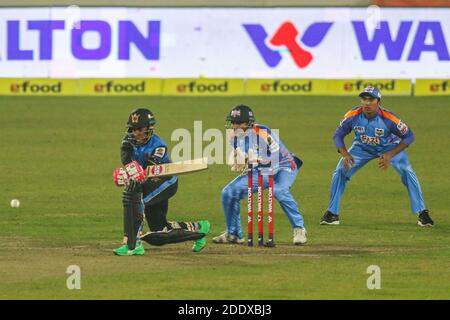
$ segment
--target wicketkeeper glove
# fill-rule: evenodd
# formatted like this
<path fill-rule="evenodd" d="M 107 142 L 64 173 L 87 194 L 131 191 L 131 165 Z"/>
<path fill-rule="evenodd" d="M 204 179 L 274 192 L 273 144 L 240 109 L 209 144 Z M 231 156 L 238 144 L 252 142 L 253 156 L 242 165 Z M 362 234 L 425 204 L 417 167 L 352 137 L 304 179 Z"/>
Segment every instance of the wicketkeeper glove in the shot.
<path fill-rule="evenodd" d="M 271 167 L 271 163 L 270 159 L 258 158 L 257 162 L 255 163 L 257 164 L 253 166 L 256 167 L 256 166 L 260 168 L 269 168 Z"/>

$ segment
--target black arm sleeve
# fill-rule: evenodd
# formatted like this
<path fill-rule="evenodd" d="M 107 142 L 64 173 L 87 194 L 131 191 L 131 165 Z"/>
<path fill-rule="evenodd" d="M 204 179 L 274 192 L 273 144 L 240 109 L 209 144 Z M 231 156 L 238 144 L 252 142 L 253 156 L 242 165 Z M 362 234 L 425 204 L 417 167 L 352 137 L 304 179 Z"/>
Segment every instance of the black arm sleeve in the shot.
<path fill-rule="evenodd" d="M 132 162 L 132 158 L 134 145 L 132 137 L 128 135 L 126 135 L 122 141 L 121 145 L 120 150 L 121 161 L 123 165 L 125 165 L 131 162 Z"/>

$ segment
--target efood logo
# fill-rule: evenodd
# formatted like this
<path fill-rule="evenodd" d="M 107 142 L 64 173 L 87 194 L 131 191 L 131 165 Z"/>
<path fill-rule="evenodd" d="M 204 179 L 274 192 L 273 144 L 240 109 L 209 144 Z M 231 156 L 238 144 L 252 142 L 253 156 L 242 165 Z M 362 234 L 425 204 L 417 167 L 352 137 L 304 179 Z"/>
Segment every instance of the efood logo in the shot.
<path fill-rule="evenodd" d="M 300 68 L 305 68 L 313 61 L 313 56 L 310 51 L 303 48 L 303 45 L 312 48 L 317 46 L 321 43 L 331 27 L 333 22 L 319 22 L 311 24 L 297 41 L 301 33 L 291 22 L 287 21 L 282 24 L 268 40 L 269 45 L 276 47 L 284 46 L 291 55 L 296 65 Z M 268 35 L 264 27 L 259 24 L 242 24 L 267 65 L 272 68 L 276 67 L 280 62 L 282 58 L 280 51 L 271 49 L 266 42 Z"/>
<path fill-rule="evenodd" d="M 266 92 L 311 92 L 312 90 L 312 81 L 309 81 L 305 83 L 290 83 L 284 82 L 277 80 L 276 80 L 271 83 L 263 83 L 260 87 L 261 91 Z"/>
<path fill-rule="evenodd" d="M 344 91 L 349 92 L 359 92 L 363 90 L 365 88 L 370 86 L 375 87 L 381 90 L 382 91 L 395 91 L 397 82 L 395 80 L 377 81 L 369 81 L 358 80 L 354 81 L 349 81 L 344 83 L 343 87 Z"/>
<path fill-rule="evenodd" d="M 145 92 L 145 82 L 143 81 L 139 83 L 117 83 L 113 81 L 109 81 L 105 83 L 98 83 L 94 84 L 94 91 L 97 93 L 141 93 Z"/>
<path fill-rule="evenodd" d="M 192 93 L 196 92 L 201 93 L 205 92 L 209 93 L 222 92 L 227 92 L 228 90 L 228 81 L 224 81 L 223 83 L 197 83 L 196 81 L 192 81 L 187 84 L 181 84 L 177 85 L 176 91 L 181 93 L 188 92 Z"/>
<path fill-rule="evenodd" d="M 446 80 L 440 83 L 432 83 L 429 87 L 430 91 L 434 93 L 439 92 L 446 92 L 450 91 L 450 81 Z"/>
<path fill-rule="evenodd" d="M 62 83 L 60 82 L 56 82 L 53 84 L 43 84 L 33 83 L 29 81 L 25 81 L 21 83 L 15 83 L 10 85 L 10 92 L 19 94 L 20 93 L 61 93 L 62 87 Z"/>

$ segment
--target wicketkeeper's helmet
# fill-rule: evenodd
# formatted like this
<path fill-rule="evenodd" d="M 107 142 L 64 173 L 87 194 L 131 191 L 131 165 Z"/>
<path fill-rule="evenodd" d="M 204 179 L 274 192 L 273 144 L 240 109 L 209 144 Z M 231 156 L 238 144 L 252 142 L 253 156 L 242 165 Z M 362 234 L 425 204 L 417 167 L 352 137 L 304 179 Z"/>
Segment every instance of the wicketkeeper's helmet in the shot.
<path fill-rule="evenodd" d="M 255 122 L 255 117 L 253 111 L 247 106 L 242 104 L 233 108 L 228 115 L 226 119 L 227 123 L 227 125 L 230 125 L 234 123 L 248 123 L 249 126 L 252 126 Z"/>

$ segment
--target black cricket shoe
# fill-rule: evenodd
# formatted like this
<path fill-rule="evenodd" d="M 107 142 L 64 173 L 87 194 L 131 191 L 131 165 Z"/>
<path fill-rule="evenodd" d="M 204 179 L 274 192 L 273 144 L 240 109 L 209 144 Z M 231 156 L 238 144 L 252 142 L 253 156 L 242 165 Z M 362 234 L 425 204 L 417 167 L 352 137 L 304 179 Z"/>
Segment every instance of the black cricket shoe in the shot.
<path fill-rule="evenodd" d="M 339 216 L 331 213 L 332 212 L 327 211 L 326 212 L 323 216 L 320 222 L 320 225 L 339 225 Z"/>
<path fill-rule="evenodd" d="M 418 225 L 422 227 L 429 226 L 434 226 L 434 222 L 433 221 L 429 215 L 429 211 L 426 209 L 419 213 Z"/>

